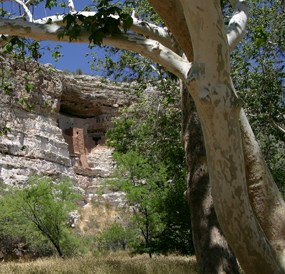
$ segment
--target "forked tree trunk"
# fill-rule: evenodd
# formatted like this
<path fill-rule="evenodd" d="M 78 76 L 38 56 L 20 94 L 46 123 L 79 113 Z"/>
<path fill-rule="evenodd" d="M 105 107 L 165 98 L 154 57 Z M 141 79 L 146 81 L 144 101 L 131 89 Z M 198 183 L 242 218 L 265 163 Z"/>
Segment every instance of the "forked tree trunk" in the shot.
<path fill-rule="evenodd" d="M 188 44 L 190 40 L 196 44 L 195 61 L 199 59 L 199 53 L 203 57 L 199 64 L 192 71 L 193 78 L 203 74 L 204 79 L 208 77 L 203 70 L 205 65 L 208 64 L 212 71 L 216 84 L 217 94 L 221 95 L 218 90 L 225 84 L 218 79 L 222 73 L 226 73 L 228 77 L 227 81 L 229 87 L 231 85 L 229 77 L 229 65 L 227 68 L 223 67 L 223 55 L 228 61 L 228 48 L 226 42 L 220 4 L 219 1 L 206 1 L 166 0 L 162 2 L 158 0 L 148 0 L 160 15 L 174 36 L 186 55 L 189 61 L 193 60 L 192 44 Z M 284 203 L 277 190 L 272 179 L 268 174 L 260 153 L 256 154 L 257 151 L 254 138 L 248 132 L 248 128 L 242 122 L 242 131 L 244 140 L 245 158 L 240 154 L 240 159 L 246 160 L 247 174 L 243 174 L 242 181 L 242 192 L 239 196 L 247 201 L 247 206 L 244 207 L 249 223 L 252 222 L 250 230 L 256 234 L 255 240 L 260 239 L 269 251 L 271 255 L 264 261 L 271 260 L 275 274 L 281 271 L 280 265 L 284 269 L 284 228 Z M 219 218 L 224 218 L 226 234 L 231 238 L 232 246 L 235 250 L 234 240 L 238 244 L 240 241 L 239 237 L 236 237 L 234 228 L 227 229 L 228 225 L 227 217 L 221 214 Z M 201 90 L 201 95 L 198 90 L 198 102 L 203 96 L 207 102 L 207 96 L 210 86 L 206 85 Z M 249 255 L 247 261 L 244 255 L 244 264 L 252 265 L 248 267 L 244 266 L 244 269 L 257 269 L 254 273 L 258 273 L 258 266 L 255 267 Z M 216 185 L 218 195 L 216 199 L 216 203 L 221 205 L 223 201 L 219 197 L 225 195 Z M 233 37 L 240 36 L 239 29 L 233 25 L 232 32 Z M 214 40 L 223 39 L 224 48 L 216 43 L 211 41 L 214 37 Z M 245 172 L 244 167 L 244 162 L 235 163 L 237 167 L 243 165 L 243 170 L 237 171 L 241 174 Z M 216 146 L 223 145 L 223 141 L 218 144 L 213 143 L 212 151 L 216 151 Z M 227 192 L 234 192 L 235 185 L 233 181 L 234 189 L 228 184 Z M 223 131 L 223 128 L 216 127 L 214 130 L 218 133 Z M 241 224 L 240 234 L 249 233 L 243 230 L 243 224 Z M 213 119 L 210 114 L 207 119 L 210 124 Z M 260 229 L 258 222 L 254 222 L 256 216 L 263 230 Z M 240 138 L 240 132 L 236 132 L 235 138 Z M 247 191 L 246 183 L 249 184 L 249 194 Z M 266 273 L 267 270 L 261 266 L 262 271 Z M 187 29 L 185 30 L 184 22 L 187 22 Z M 243 254 L 247 254 L 240 251 L 236 255 Z M 213 138 L 210 133 L 207 138 Z M 225 203 L 222 207 L 230 206 Z M 230 94 L 234 90 L 230 87 Z M 220 100 L 224 100 L 223 96 L 220 96 Z M 248 200 L 248 193 L 250 196 L 250 203 Z M 240 112 L 238 107 L 235 112 Z M 210 24 L 204 24 L 207 20 Z M 215 161 L 216 157 L 209 161 Z M 209 83 L 213 80 L 209 78 Z M 216 121 L 217 125 L 221 121 Z M 255 175 L 257 170 L 259 175 Z M 239 225 L 237 221 L 234 225 Z M 254 207 L 252 212 L 251 205 Z M 234 207 L 228 211 L 234 210 Z M 238 1 L 230 1 L 233 3 Z M 242 154 L 242 150 L 238 152 Z M 250 241 L 250 237 L 246 238 Z M 243 261 L 240 257 L 239 261 Z M 195 91 L 192 90 L 193 95 Z"/>
<path fill-rule="evenodd" d="M 186 20 L 192 39 L 194 58 L 193 64 L 187 80 L 187 87 L 195 102 L 202 126 L 207 154 L 207 159 L 214 203 L 215 208 L 219 222 L 227 240 L 237 256 L 242 267 L 246 273 L 284 273 L 278 257 L 270 244 L 256 219 L 249 200 L 247 189 L 247 182 L 239 118 L 241 109 L 230 78 L 229 49 L 223 24 L 223 18 L 220 6 L 220 1 L 216 0 L 210 1 L 202 1 L 194 0 L 190 2 L 186 0 L 181 0 L 184 10 Z"/>
<path fill-rule="evenodd" d="M 191 212 L 191 220 L 193 239 L 199 274 L 216 274 L 220 273 L 235 274 L 240 272 L 235 257 L 229 247 L 226 240 L 221 231 L 214 208 L 206 160 L 206 155 L 201 128 L 196 110 L 192 99 L 186 88 L 182 86 L 182 91 L 183 133 L 183 138 L 185 150 L 187 171 L 187 182 L 188 188 L 186 193 Z"/>

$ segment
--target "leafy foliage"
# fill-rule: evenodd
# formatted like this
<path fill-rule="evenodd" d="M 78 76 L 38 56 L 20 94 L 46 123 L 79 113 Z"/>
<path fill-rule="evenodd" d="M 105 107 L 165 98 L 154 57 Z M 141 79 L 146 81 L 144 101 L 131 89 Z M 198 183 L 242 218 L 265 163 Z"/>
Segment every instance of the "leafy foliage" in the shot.
<path fill-rule="evenodd" d="M 63 18 L 63 23 L 65 23 L 65 27 L 63 31 L 60 36 L 68 35 L 71 41 L 77 38 L 83 31 L 87 31 L 89 34 L 89 39 L 90 45 L 101 45 L 104 37 L 111 35 L 111 36 L 122 33 L 122 29 L 125 31 L 129 29 L 133 22 L 132 17 L 127 13 L 123 12 L 122 8 L 108 0 L 102 0 L 97 3 L 96 7 L 97 13 L 93 16 L 89 16 L 87 17 L 81 14 L 68 14 Z"/>
<path fill-rule="evenodd" d="M 144 245 L 139 247 L 143 252 L 147 252 L 151 255 L 154 245 L 155 238 L 164 228 L 162 220 L 163 213 L 159 211 L 160 204 L 165 198 L 166 192 L 167 190 L 165 186 L 166 180 L 166 176 L 164 168 L 158 165 L 154 168 L 150 165 L 144 157 L 133 151 L 128 151 L 127 153 L 114 156 L 118 163 L 118 167 L 116 175 L 122 178 L 114 182 L 114 185 L 126 193 L 127 204 L 130 206 L 133 212 L 133 220 L 138 227 L 144 240 Z"/>
<path fill-rule="evenodd" d="M 270 168 L 276 182 L 284 193 L 285 156 L 284 152 L 285 146 L 285 136 L 281 129 L 285 127 L 284 119 L 285 111 L 284 99 L 285 63 L 284 20 L 284 12 L 280 7 L 279 1 L 253 1 L 251 4 L 251 14 L 248 26 L 249 30 L 246 38 L 233 54 L 233 78 L 234 84 L 242 100 L 251 124 L 261 145 L 266 161 Z"/>
<path fill-rule="evenodd" d="M 29 56 L 35 60 L 37 60 L 41 57 L 40 48 L 40 44 L 38 41 L 34 41 L 29 39 L 19 38 L 16 36 L 11 36 L 3 48 L 3 52 L 9 54 L 13 54 L 14 57 L 20 59 L 24 59 L 24 58 Z M 8 39 L 4 38 L 6 36 L 2 36 L 2 39 L 6 40 Z"/>
<path fill-rule="evenodd" d="M 188 254 L 193 252 L 190 218 L 190 211 L 183 194 L 186 188 L 185 182 L 184 153 L 181 143 L 180 133 L 181 129 L 181 117 L 179 87 L 178 81 L 170 74 L 166 72 L 162 67 L 139 55 L 134 53 L 107 48 L 107 53 L 104 60 L 95 59 L 97 69 L 105 72 L 107 77 L 120 81 L 136 81 L 137 85 L 132 85 L 130 89 L 134 91 L 131 95 L 132 105 L 123 110 L 119 118 L 114 121 L 114 128 L 107 133 L 108 144 L 116 149 L 116 158 L 118 166 L 117 175 L 120 179 L 112 183 L 118 188 L 126 192 L 128 204 L 133 208 L 134 216 L 133 221 L 140 230 L 143 240 L 135 249 L 140 252 L 148 252 L 151 256 L 152 252 L 169 252 L 176 251 L 184 254 Z M 161 25 L 161 22 L 157 15 L 146 1 L 135 2 L 126 0 L 124 10 L 129 11 L 135 7 L 136 13 L 139 17 Z M 156 90 L 144 91 L 150 86 Z"/>
<path fill-rule="evenodd" d="M 3 195 L 0 201 L 2 210 L 0 215 L 1 227 L 4 234 L 11 235 L 17 235 L 27 238 L 31 243 L 39 241 L 42 243 L 48 241 L 56 250 L 60 256 L 72 254 L 75 247 L 75 243 L 68 227 L 68 215 L 71 210 L 75 208 L 75 202 L 78 196 L 70 180 L 63 178 L 57 181 L 53 181 L 50 177 L 30 177 L 27 187 L 20 189 L 11 189 Z"/>
<path fill-rule="evenodd" d="M 132 247 L 133 240 L 134 242 L 136 237 L 135 232 L 131 227 L 125 227 L 119 223 L 115 223 L 111 225 L 106 229 L 100 233 L 96 237 L 97 244 L 99 251 L 115 251 L 124 250 L 128 247 Z"/>
<path fill-rule="evenodd" d="M 139 229 L 144 241 L 136 247 L 136 251 L 148 252 L 151 256 L 152 252 L 169 252 L 174 251 L 186 254 L 192 253 L 193 249 L 191 237 L 190 218 L 189 208 L 182 193 L 185 191 L 184 154 L 180 141 L 180 135 L 181 113 L 177 106 L 177 97 L 174 103 L 167 95 L 152 91 L 148 95 L 143 94 L 139 100 L 124 110 L 121 116 L 114 121 L 114 128 L 107 133 L 108 144 L 116 148 L 115 158 L 118 166 L 116 175 L 119 179 L 112 182 L 117 188 L 125 192 L 128 204 L 132 208 L 134 215 L 133 220 Z"/>

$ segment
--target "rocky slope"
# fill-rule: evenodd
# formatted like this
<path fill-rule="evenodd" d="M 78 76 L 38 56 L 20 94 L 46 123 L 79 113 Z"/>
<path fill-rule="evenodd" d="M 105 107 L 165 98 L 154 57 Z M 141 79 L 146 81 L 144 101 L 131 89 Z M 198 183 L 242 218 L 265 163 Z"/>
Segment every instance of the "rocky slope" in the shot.
<path fill-rule="evenodd" d="M 1 94 L 0 101 L 0 129 L 8 134 L 0 135 L 0 180 L 9 185 L 23 185 L 31 174 L 63 175 L 75 178 L 80 186 L 86 190 L 87 195 L 94 193 L 94 189 L 105 177 L 109 176 L 114 164 L 112 158 L 112 149 L 105 146 L 105 132 L 111 125 L 111 119 L 119 114 L 119 108 L 128 103 L 125 94 L 128 86 L 111 84 L 99 78 L 83 75 L 68 75 L 54 71 L 51 67 L 39 65 L 32 62 L 19 62 L 0 55 L 0 90 Z"/>

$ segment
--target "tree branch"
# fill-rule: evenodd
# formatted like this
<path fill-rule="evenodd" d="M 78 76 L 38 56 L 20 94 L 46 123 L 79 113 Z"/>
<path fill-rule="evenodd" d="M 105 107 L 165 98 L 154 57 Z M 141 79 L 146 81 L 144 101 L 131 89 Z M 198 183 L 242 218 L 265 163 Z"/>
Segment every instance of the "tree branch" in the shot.
<path fill-rule="evenodd" d="M 133 34 L 127 34 L 117 37 L 112 37 L 103 39 L 103 43 L 114 46 L 121 49 L 124 49 L 136 52 L 144 56 L 149 58 L 155 62 L 160 64 L 167 70 L 175 75 L 182 80 L 186 80 L 188 72 L 191 66 L 191 63 L 184 59 L 174 52 L 161 44 L 157 41 L 151 39 L 147 39 L 143 37 Z"/>
<path fill-rule="evenodd" d="M 240 1 L 232 0 L 230 1 L 233 7 L 235 7 L 235 11 L 229 23 L 227 31 L 227 37 L 230 50 L 231 51 L 234 49 L 237 44 L 241 41 L 244 36 L 246 31 L 246 27 L 248 16 L 248 9 L 246 5 L 245 1 L 239 0 Z"/>
<path fill-rule="evenodd" d="M 29 0 L 24 4 L 28 7 L 36 1 L 37 0 Z M 6 0 L 8 1 L 10 0 Z"/>
<path fill-rule="evenodd" d="M 166 47 L 172 50 L 177 53 L 178 51 L 178 46 L 172 35 L 169 32 L 169 31 L 164 28 L 158 26 L 144 21 L 138 20 L 137 18 L 133 17 L 132 16 L 133 22 L 133 24 L 130 30 L 143 35 L 149 38 L 156 40 Z"/>
<path fill-rule="evenodd" d="M 156 25 L 137 19 L 133 14 L 132 18 L 133 20 L 133 24 L 130 29 L 130 30 L 136 33 L 143 35 L 148 38 L 150 38 L 159 42 L 166 47 L 167 47 L 175 52 L 177 52 L 177 46 L 175 43 L 175 41 L 168 31 L 163 28 Z M 63 19 L 66 15 L 60 14 L 62 15 L 56 15 L 43 18 L 34 21 L 35 23 L 44 24 L 51 22 L 56 24 L 60 26 L 64 26 Z M 86 17 L 88 17 L 95 16 L 96 12 L 84 11 L 82 12 L 77 12 L 76 15 L 82 15 Z M 119 17 L 114 15 L 113 18 L 117 18 Z M 75 14 L 75 12 L 71 12 L 70 14 Z"/>
<path fill-rule="evenodd" d="M 191 64 L 187 61 L 168 48 L 164 46 L 157 41 L 152 39 L 147 39 L 139 35 L 131 33 L 129 33 L 107 37 L 102 40 L 103 44 L 113 46 L 122 49 L 133 51 L 151 59 L 155 62 L 159 64 L 182 80 L 186 80 L 187 73 L 190 68 Z M 19 19 L 12 20 L 10 19 L 0 19 L 0 24 L 1 32 L 8 35 L 15 35 L 21 37 L 27 37 L 36 40 L 46 40 L 57 41 L 70 42 L 70 38 L 66 36 L 59 38 L 59 37 L 63 32 L 63 28 L 55 24 L 39 24 L 27 22 Z M 83 43 L 89 43 L 89 33 L 83 31 L 74 42 Z"/>
<path fill-rule="evenodd" d="M 179 0 L 147 0 L 160 16 L 172 34 L 175 38 L 180 47 L 190 62 L 194 61 L 193 60 L 193 53 L 191 37 L 186 22 L 183 9 L 181 4 Z"/>
<path fill-rule="evenodd" d="M 24 10 L 27 16 L 28 16 L 29 22 L 32 22 L 33 21 L 33 17 L 32 14 L 29 9 L 23 1 L 19 0 L 12 0 L 14 1 L 20 5 Z"/>
<path fill-rule="evenodd" d="M 75 8 L 74 5 L 73 0 L 68 0 L 68 7 L 70 11 L 71 12 L 75 12 Z"/>
<path fill-rule="evenodd" d="M 285 134 L 285 128 L 279 125 L 273 120 L 272 121 L 272 122 L 275 128 L 279 130 L 279 132 L 282 132 L 280 133 Z"/>

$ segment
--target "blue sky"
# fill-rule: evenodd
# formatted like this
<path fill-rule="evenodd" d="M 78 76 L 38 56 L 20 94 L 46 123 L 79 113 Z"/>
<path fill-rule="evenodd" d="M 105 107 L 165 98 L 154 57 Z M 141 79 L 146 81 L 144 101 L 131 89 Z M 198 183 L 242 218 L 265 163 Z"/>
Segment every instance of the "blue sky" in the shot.
<path fill-rule="evenodd" d="M 64 55 L 58 59 L 60 60 L 55 61 L 50 52 L 46 52 L 40 60 L 40 62 L 44 63 L 48 63 L 52 64 L 56 68 L 62 70 L 67 69 L 72 72 L 74 72 L 78 69 L 81 69 L 84 73 L 94 75 L 94 74 L 98 75 L 98 73 L 93 70 L 90 70 L 90 66 L 87 62 L 92 60 L 91 56 L 86 58 L 86 53 L 91 53 L 97 52 L 97 55 L 103 57 L 103 50 L 98 47 L 91 49 L 88 48 L 88 44 L 70 43 L 64 43 L 44 41 L 41 43 L 42 47 L 49 47 L 53 48 L 57 45 L 61 45 L 60 53 Z M 45 9 L 43 4 L 40 5 L 42 6 L 38 6 L 36 16 L 38 18 L 54 15 L 56 12 L 61 13 L 67 12 L 67 10 L 57 8 L 51 10 Z M 91 4 L 93 0 L 74 0 L 75 9 L 78 11 L 82 10 L 86 6 Z"/>
<path fill-rule="evenodd" d="M 60 51 L 63 56 L 56 62 L 52 56 L 50 51 L 42 51 L 43 55 L 39 62 L 44 63 L 48 63 L 52 64 L 56 68 L 62 70 L 67 69 L 72 72 L 74 72 L 78 69 L 82 69 L 83 73 L 94 75 L 100 75 L 100 72 L 96 71 L 90 69 L 90 65 L 89 63 L 92 59 L 91 54 L 88 58 L 85 54 L 97 53 L 97 57 L 104 57 L 104 53 L 103 49 L 99 47 L 95 47 L 92 49 L 88 49 L 88 44 L 70 43 L 64 43 L 45 41 L 41 41 L 41 46 L 44 48 L 48 47 L 53 48 L 57 45 L 61 45 Z M 45 8 L 45 0 L 36 6 L 34 12 L 33 16 L 35 20 L 45 17 L 57 14 L 61 14 L 68 13 L 68 8 L 55 7 L 51 9 Z M 15 2 L 8 2 L 4 1 L 1 5 L 6 10 L 10 12 L 15 16 L 19 15 L 19 5 Z M 75 11 L 80 11 L 84 9 L 84 7 L 92 5 L 93 1 L 91 0 L 74 0 Z M 67 3 L 67 0 L 63 0 L 61 1 L 57 1 L 58 3 L 63 2 Z"/>
<path fill-rule="evenodd" d="M 67 69 L 72 72 L 74 72 L 78 69 L 82 69 L 83 73 L 94 75 L 99 73 L 91 70 L 90 71 L 90 66 L 87 62 L 92 60 L 91 56 L 86 57 L 86 53 L 97 53 L 97 55 L 103 57 L 102 49 L 98 47 L 91 49 L 88 48 L 88 44 L 70 43 L 65 43 L 51 42 L 45 41 L 40 43 L 42 47 L 49 47 L 53 48 L 57 45 L 61 45 L 60 53 L 64 55 L 56 62 L 49 51 L 44 51 L 43 57 L 40 60 L 41 63 L 48 63 L 52 64 L 56 68 L 62 70 Z"/>
<path fill-rule="evenodd" d="M 61 43 L 57 42 L 41 41 L 41 46 L 53 48 L 57 45 L 61 45 L 62 47 L 59 51 L 64 55 L 56 62 L 49 51 L 43 51 L 43 56 L 40 60 L 41 63 L 50 63 L 56 68 L 62 70 L 67 69 L 72 72 L 74 72 L 80 68 L 84 73 L 93 75 L 99 72 L 91 71 L 88 63 L 91 59 L 91 57 L 85 57 L 86 53 L 97 52 L 98 56 L 102 56 L 103 50 L 98 47 L 91 49 L 88 48 L 88 44 L 70 43 Z M 63 14 L 68 12 L 68 8 L 63 8 L 57 7 L 51 9 L 45 8 L 45 0 L 36 6 L 34 12 L 33 16 L 35 20 L 38 19 L 57 14 Z M 8 11 L 15 16 L 19 15 L 19 7 L 17 3 L 13 2 L 7 2 L 5 1 L 1 3 L 1 7 Z M 80 11 L 84 9 L 85 6 L 89 6 L 92 4 L 92 0 L 74 0 L 74 3 L 76 11 Z M 68 3 L 64 0 L 62 1 L 58 1 L 58 3 L 63 2 Z"/>

